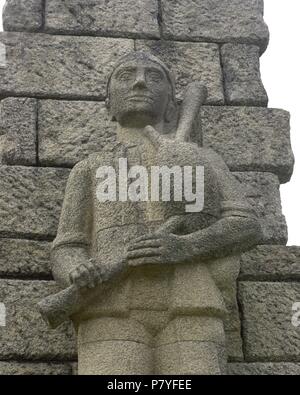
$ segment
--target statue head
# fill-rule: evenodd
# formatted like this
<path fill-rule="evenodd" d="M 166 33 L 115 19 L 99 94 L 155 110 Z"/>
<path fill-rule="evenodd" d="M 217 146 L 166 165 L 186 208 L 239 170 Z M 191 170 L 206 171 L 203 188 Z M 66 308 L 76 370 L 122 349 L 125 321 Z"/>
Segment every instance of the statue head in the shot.
<path fill-rule="evenodd" d="M 173 76 L 167 66 L 158 58 L 150 54 L 142 52 L 133 52 L 120 59 L 116 65 L 109 79 L 107 86 L 107 97 L 106 104 L 112 119 L 125 126 L 140 127 L 148 125 L 155 125 L 164 122 L 170 122 L 176 111 L 175 85 Z"/>

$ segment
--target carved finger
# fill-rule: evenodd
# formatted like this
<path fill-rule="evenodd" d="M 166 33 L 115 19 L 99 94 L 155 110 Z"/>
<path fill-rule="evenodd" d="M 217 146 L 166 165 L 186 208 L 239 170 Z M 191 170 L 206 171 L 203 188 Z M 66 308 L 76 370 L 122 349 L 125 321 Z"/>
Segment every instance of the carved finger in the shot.
<path fill-rule="evenodd" d="M 156 149 L 160 148 L 161 136 L 152 126 L 148 125 L 143 130 L 144 137 L 145 135 Z"/>
<path fill-rule="evenodd" d="M 128 261 L 128 265 L 132 267 L 134 267 L 146 265 L 160 264 L 164 262 L 163 261 L 160 257 L 144 257 L 146 258 L 129 259 Z"/>
<path fill-rule="evenodd" d="M 78 287 L 81 287 L 81 276 L 78 270 L 74 271 L 70 276 L 71 282 Z"/>
<path fill-rule="evenodd" d="M 138 242 L 150 240 L 158 240 L 161 238 L 158 235 L 154 234 L 146 234 L 148 235 L 144 235 L 137 238 L 133 240 L 132 244 L 138 243 Z"/>
<path fill-rule="evenodd" d="M 154 249 L 149 248 L 147 249 L 142 249 L 128 252 L 127 257 L 127 259 L 134 259 L 146 257 L 151 257 L 160 256 L 160 252 L 158 248 L 154 248 Z"/>
<path fill-rule="evenodd" d="M 82 288 L 86 287 L 91 288 L 93 284 L 93 278 L 88 269 L 83 265 L 81 267 L 80 265 L 79 271 L 80 275 L 78 281 L 78 285 Z"/>
<path fill-rule="evenodd" d="M 146 248 L 156 248 L 161 247 L 162 243 L 162 240 L 160 239 L 151 239 L 153 240 L 148 240 L 142 241 L 135 243 L 131 244 L 128 248 L 128 251 L 132 251 L 141 249 Z"/>
<path fill-rule="evenodd" d="M 76 284 L 76 281 L 79 277 L 79 273 L 77 269 L 76 269 L 72 271 L 69 275 L 70 280 L 72 284 Z"/>
<path fill-rule="evenodd" d="M 89 283 L 89 287 L 92 288 L 96 286 L 96 283 L 99 276 L 98 277 L 98 272 L 96 267 L 94 266 L 92 262 L 88 262 L 84 264 L 89 273 L 90 280 Z"/>

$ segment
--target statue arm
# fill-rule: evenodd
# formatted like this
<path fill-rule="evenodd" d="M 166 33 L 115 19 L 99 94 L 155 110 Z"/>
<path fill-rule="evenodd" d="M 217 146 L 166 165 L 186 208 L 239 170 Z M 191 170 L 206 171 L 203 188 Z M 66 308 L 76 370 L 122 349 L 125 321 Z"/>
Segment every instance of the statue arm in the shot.
<path fill-rule="evenodd" d="M 255 217 L 250 216 L 240 216 L 237 214 L 222 218 L 212 225 L 207 228 L 182 237 L 187 239 L 187 245 L 190 245 L 193 254 L 192 258 L 200 258 L 204 259 L 215 258 L 220 258 L 228 255 L 232 255 L 243 252 L 251 248 L 260 242 L 261 238 L 261 229 L 259 223 Z"/>
<path fill-rule="evenodd" d="M 221 157 L 211 150 L 209 153 L 211 163 L 217 179 L 221 198 L 221 215 L 219 220 L 207 228 L 197 231 L 186 236 L 191 244 L 195 246 L 197 256 L 203 258 L 220 257 L 245 251 L 257 244 L 262 240 L 262 232 L 260 224 L 254 211 L 248 202 L 241 184 L 229 170 Z"/>
<path fill-rule="evenodd" d="M 83 161 L 76 165 L 71 172 L 67 184 L 64 201 L 59 224 L 57 236 L 53 243 L 51 256 L 53 265 L 52 268 L 54 278 L 61 286 L 65 287 L 71 284 L 70 273 L 82 265 L 89 262 L 89 253 L 91 236 L 92 218 L 92 212 L 91 208 L 92 203 L 91 190 L 91 177 L 87 161 Z"/>
<path fill-rule="evenodd" d="M 247 200 L 240 182 L 234 177 L 222 159 L 212 151 L 209 154 L 209 165 L 213 168 L 218 184 L 221 201 L 221 215 L 215 222 L 205 228 L 188 231 L 189 224 L 196 221 L 189 221 L 190 215 L 175 217 L 169 221 L 157 232 L 151 235 L 144 235 L 132 242 L 128 249 L 127 258 L 130 266 L 135 266 L 149 264 L 174 264 L 187 263 L 195 260 L 217 258 L 239 253 L 247 250 L 260 242 L 262 238 L 262 233 L 260 225 L 255 213 L 247 201 Z M 180 234 L 175 230 L 183 224 L 187 231 L 185 234 Z"/>

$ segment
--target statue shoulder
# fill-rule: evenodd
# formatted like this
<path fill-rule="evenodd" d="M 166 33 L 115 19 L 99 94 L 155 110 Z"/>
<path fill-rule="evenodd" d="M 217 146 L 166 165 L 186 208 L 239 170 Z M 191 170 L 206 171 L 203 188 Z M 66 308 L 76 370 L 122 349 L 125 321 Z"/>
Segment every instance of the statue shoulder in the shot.
<path fill-rule="evenodd" d="M 96 167 L 103 166 L 111 166 L 115 164 L 116 160 L 117 160 L 125 155 L 122 149 L 119 145 L 115 145 L 114 149 L 110 149 L 108 150 L 104 149 L 101 151 L 94 153 L 90 154 L 86 160 L 88 165 L 90 169 L 95 169 Z"/>

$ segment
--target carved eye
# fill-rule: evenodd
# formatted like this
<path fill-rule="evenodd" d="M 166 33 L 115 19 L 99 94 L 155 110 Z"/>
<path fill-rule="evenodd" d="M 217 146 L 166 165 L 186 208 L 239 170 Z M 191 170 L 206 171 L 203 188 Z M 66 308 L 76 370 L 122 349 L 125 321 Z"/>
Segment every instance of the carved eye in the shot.
<path fill-rule="evenodd" d="M 147 80 L 154 82 L 158 82 L 162 81 L 163 77 L 163 75 L 158 71 L 148 71 L 147 74 Z"/>
<path fill-rule="evenodd" d="M 119 81 L 126 81 L 131 80 L 135 77 L 133 77 L 133 72 L 132 72 L 128 70 L 125 70 L 118 73 L 117 78 Z"/>

